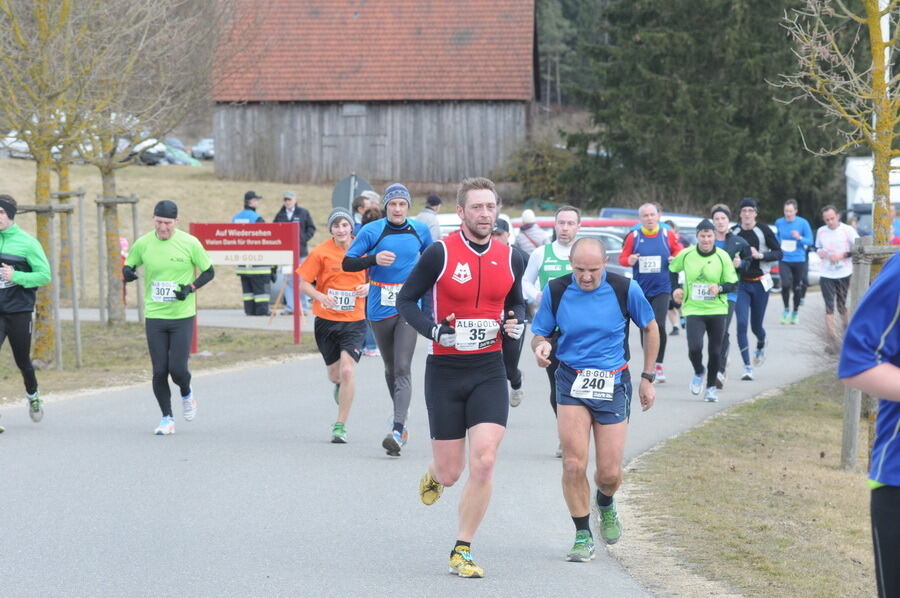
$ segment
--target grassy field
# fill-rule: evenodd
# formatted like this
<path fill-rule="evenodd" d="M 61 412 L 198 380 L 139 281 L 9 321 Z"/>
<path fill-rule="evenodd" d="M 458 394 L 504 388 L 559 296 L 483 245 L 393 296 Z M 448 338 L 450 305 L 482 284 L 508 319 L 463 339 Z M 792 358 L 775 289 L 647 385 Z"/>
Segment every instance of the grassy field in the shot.
<path fill-rule="evenodd" d="M 282 191 L 291 189 L 298 193 L 298 204 L 310 210 L 318 230 L 312 241 L 312 247 L 329 237 L 324 225 L 331 207 L 332 185 L 305 185 L 250 181 L 224 181 L 215 176 L 212 163 L 206 162 L 200 167 L 177 166 L 129 167 L 117 172 L 117 194 L 125 196 L 133 194 L 139 197 L 139 232 L 148 232 L 152 227 L 151 217 L 154 204 L 163 199 L 175 201 L 179 207 L 179 227 L 187 231 L 190 222 L 226 222 L 243 207 L 243 195 L 248 190 L 254 190 L 264 197 L 258 210 L 267 222 L 271 222 L 282 204 Z M 98 171 L 93 166 L 73 166 L 71 170 L 72 187 L 85 189 L 84 221 L 85 225 L 85 290 L 82 305 L 96 307 L 98 291 L 97 260 L 97 218 L 95 202 L 102 190 Z M 5 181 L 1 193 L 9 193 L 22 204 L 34 204 L 35 163 L 30 160 L 0 159 L 0 180 Z M 241 308 L 240 284 L 232 267 L 216 267 L 217 278 L 202 290 L 200 302 L 204 307 Z M 445 200 L 444 211 L 451 210 L 455 184 L 420 184 L 409 185 L 415 202 L 410 214 L 415 215 L 423 208 L 425 195 L 434 191 L 441 193 Z M 133 242 L 131 207 L 119 207 L 120 234 Z M 33 214 L 21 214 L 15 221 L 26 231 L 34 233 L 35 223 Z M 503 208 L 506 213 L 517 216 L 521 210 Z M 129 294 L 129 305 L 135 306 L 134 292 Z"/>
<path fill-rule="evenodd" d="M 658 547 L 661 559 L 630 553 L 626 543 L 617 548 L 629 569 L 650 586 L 672 589 L 672 580 L 678 578 L 670 568 L 647 566 L 667 558 L 674 566 L 718 584 L 716 589 L 683 587 L 675 595 L 722 595 L 728 591 L 747 596 L 856 596 L 875 595 L 864 455 L 854 473 L 839 468 L 843 388 L 829 372 L 805 380 L 772 397 L 741 405 L 695 429 L 665 443 L 661 448 L 636 460 L 626 475 L 625 490 L 630 512 L 625 526 Z M 860 447 L 867 447 L 862 425 Z"/>
<path fill-rule="evenodd" d="M 75 369 L 74 336 L 71 323 L 65 322 L 63 326 L 64 346 L 64 361 L 68 367 L 67 371 L 43 370 L 37 373 L 41 390 L 45 393 L 128 385 L 149 382 L 152 374 L 143 326 L 134 322 L 113 328 L 95 323 L 82 323 L 83 343 L 83 368 Z M 264 332 L 234 329 L 203 328 L 199 330 L 201 352 L 191 358 L 190 366 L 193 371 L 199 371 L 245 364 L 252 360 L 266 359 L 280 360 L 315 351 L 315 342 L 311 335 L 305 334 L 300 345 L 293 345 L 291 334 L 283 331 Z M 21 399 L 24 395 L 20 374 L 13 361 L 10 350 L 6 350 L 0 359 L 0 379 L 3 389 L 0 393 L 0 402 Z"/>

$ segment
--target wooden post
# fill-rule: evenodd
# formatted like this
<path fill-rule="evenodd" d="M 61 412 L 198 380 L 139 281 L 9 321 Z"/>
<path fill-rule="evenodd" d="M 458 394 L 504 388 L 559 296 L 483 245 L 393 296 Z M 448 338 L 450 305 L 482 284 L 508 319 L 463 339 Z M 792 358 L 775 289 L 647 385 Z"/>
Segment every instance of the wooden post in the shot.
<path fill-rule="evenodd" d="M 76 367 L 81 368 L 83 364 L 82 357 L 81 329 L 80 325 L 79 302 L 79 294 L 84 291 L 76 289 L 73 283 L 72 294 L 72 305 L 73 321 L 75 340 Z M 73 230 L 72 218 L 68 217 L 66 223 L 68 230 L 68 239 L 73 239 Z M 74 281 L 76 277 L 76 268 L 73 260 L 69 260 L 70 275 Z M 83 259 L 83 248 L 79 253 Z M 79 200 L 79 209 L 81 204 Z M 82 288 L 80 284 L 78 288 Z"/>
<path fill-rule="evenodd" d="M 135 285 L 137 297 L 138 322 L 144 324 L 144 296 L 141 278 L 139 277 Z M 138 198 L 134 195 L 130 196 L 135 202 L 131 204 L 132 208 L 132 222 L 134 241 L 135 241 L 140 237 L 138 211 L 137 204 Z"/>
<path fill-rule="evenodd" d="M 98 264 L 98 297 L 99 319 L 102 324 L 107 322 L 106 313 L 105 272 L 105 246 L 104 242 L 105 236 L 105 228 L 103 224 L 102 204 L 98 201 L 97 204 L 97 227 L 98 255 L 97 254 Z"/>
<path fill-rule="evenodd" d="M 841 461 L 841 468 L 845 470 L 852 470 L 857 462 L 859 449 L 858 444 L 861 409 L 862 393 L 857 389 L 846 387 L 844 397 Z M 873 239 L 869 236 L 857 238 L 852 252 L 853 270 L 851 279 L 850 300 L 849 310 L 851 317 L 855 312 L 857 307 L 869 284 L 869 275 L 871 267 L 871 257 L 865 254 L 863 247 L 872 245 Z"/>

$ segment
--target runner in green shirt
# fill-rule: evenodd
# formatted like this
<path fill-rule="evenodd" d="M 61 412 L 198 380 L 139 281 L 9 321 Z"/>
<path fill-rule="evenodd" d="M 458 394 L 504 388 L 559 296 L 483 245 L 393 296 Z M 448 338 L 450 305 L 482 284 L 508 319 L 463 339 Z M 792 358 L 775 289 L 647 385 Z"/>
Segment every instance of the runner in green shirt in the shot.
<path fill-rule="evenodd" d="M 171 393 L 168 381 L 169 375 L 180 388 L 184 418 L 188 421 L 194 420 L 197 404 L 192 392 L 188 361 L 196 310 L 194 291 L 213 279 L 214 271 L 208 255 L 197 238 L 176 228 L 178 211 L 175 202 L 164 200 L 155 205 L 153 221 L 155 230 L 140 237 L 134 244 L 126 259 L 123 274 L 126 283 L 137 279 L 136 267 L 144 266 L 145 327 L 153 371 L 153 390 L 162 412 L 162 420 L 153 433 L 160 435 L 173 434 L 175 430 L 171 404 Z"/>
<path fill-rule="evenodd" d="M 0 198 L 0 347 L 8 337 L 16 364 L 22 375 L 29 407 L 29 415 L 35 423 L 41 421 L 43 414 L 42 402 L 39 396 L 37 379 L 30 355 L 32 332 L 32 314 L 35 304 L 37 287 L 47 284 L 51 281 L 50 269 L 43 249 L 39 242 L 16 225 L 14 221 L 17 210 L 17 202 L 13 197 L 3 194 Z"/>
<path fill-rule="evenodd" d="M 689 390 L 698 396 L 703 388 L 703 334 L 707 333 L 709 355 L 706 373 L 705 400 L 711 402 L 718 401 L 715 384 L 728 310 L 727 293 L 736 290 L 738 279 L 732 260 L 724 250 L 716 247 L 714 225 L 707 218 L 697 225 L 697 244 L 679 253 L 668 266 L 671 272 L 685 272 L 684 288 L 675 289 L 673 299 L 682 305 L 682 311 L 686 319 L 686 328 L 689 356 L 695 372 Z"/>

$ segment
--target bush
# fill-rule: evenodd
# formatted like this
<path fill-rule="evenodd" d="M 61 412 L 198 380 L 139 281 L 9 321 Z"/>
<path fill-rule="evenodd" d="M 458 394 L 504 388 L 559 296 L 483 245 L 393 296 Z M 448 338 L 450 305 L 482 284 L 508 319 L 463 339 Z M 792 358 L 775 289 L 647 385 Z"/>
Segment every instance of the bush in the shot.
<path fill-rule="evenodd" d="M 571 201 L 572 197 L 571 187 L 560 176 L 575 165 L 577 159 L 570 151 L 557 147 L 550 141 L 540 142 L 528 142 L 518 148 L 510 157 L 498 173 L 493 176 L 500 179 L 520 183 L 522 187 L 522 196 L 524 200 L 533 199 L 549 200 L 558 203 L 565 203 Z"/>

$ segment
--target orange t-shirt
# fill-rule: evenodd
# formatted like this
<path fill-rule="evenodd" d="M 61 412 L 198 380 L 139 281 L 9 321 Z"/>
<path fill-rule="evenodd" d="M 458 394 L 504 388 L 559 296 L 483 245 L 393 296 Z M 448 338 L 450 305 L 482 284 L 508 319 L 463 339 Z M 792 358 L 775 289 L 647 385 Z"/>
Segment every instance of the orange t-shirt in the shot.
<path fill-rule="evenodd" d="M 300 265 L 296 271 L 301 278 L 314 285 L 319 292 L 335 296 L 337 303 L 334 309 L 325 308 L 318 300 L 313 303 L 313 312 L 315 316 L 332 321 L 357 321 L 365 319 L 365 297 L 353 297 L 351 293 L 358 286 L 366 283 L 366 271 L 346 272 L 342 270 L 342 263 L 346 250 L 339 247 L 332 238 L 312 249 L 304 263 Z"/>

